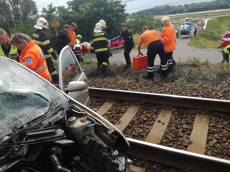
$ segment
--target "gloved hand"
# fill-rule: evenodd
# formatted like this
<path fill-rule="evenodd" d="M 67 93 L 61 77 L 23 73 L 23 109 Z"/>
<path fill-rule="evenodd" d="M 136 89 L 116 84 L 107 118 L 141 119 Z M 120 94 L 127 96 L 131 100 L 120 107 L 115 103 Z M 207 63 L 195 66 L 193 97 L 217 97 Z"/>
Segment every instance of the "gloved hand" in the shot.
<path fill-rule="evenodd" d="M 143 56 L 143 53 L 141 52 L 138 53 L 139 56 Z"/>

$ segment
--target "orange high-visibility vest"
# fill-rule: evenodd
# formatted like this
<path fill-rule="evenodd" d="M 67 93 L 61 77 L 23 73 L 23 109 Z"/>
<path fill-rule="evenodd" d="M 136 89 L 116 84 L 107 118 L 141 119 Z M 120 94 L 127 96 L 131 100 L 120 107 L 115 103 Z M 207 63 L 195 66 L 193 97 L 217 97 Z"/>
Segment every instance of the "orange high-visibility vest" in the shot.
<path fill-rule="evenodd" d="M 38 45 L 37 45 L 32 41 L 30 41 L 22 51 L 20 56 L 19 59 L 20 63 L 24 65 L 32 70 L 41 76 L 45 79 L 49 81 L 51 81 L 51 77 L 47 66 L 45 58 L 42 52 L 42 51 Z"/>
<path fill-rule="evenodd" d="M 147 48 L 149 44 L 155 41 L 161 40 L 161 36 L 160 33 L 154 30 L 147 30 L 143 32 L 140 36 L 138 40 L 138 45 L 144 44 Z"/>
<path fill-rule="evenodd" d="M 74 46 L 76 43 L 76 35 L 75 31 L 71 30 L 67 31 L 68 36 L 70 40 L 71 45 Z"/>
<path fill-rule="evenodd" d="M 176 42 L 176 32 L 174 26 L 171 24 L 165 27 L 164 28 L 162 34 L 162 40 L 164 47 L 164 49 L 166 53 L 169 52 L 173 52 L 175 50 Z"/>

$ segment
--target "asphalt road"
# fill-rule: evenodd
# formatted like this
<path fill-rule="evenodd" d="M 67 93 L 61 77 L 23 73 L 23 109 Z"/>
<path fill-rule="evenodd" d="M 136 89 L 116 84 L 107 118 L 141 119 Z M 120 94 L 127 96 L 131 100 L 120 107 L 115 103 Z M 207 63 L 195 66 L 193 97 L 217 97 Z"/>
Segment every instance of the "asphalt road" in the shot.
<path fill-rule="evenodd" d="M 174 57 L 177 62 L 185 62 L 190 59 L 195 58 L 199 59 L 202 62 L 204 62 L 208 60 L 209 63 L 213 64 L 220 63 L 222 59 L 222 54 L 220 49 L 208 48 L 197 48 L 188 46 L 189 40 L 190 39 L 178 39 L 177 42 L 176 50 L 174 54 Z M 123 49 L 115 49 L 117 50 L 112 50 L 113 55 L 110 58 L 110 63 L 113 64 L 124 64 L 125 62 L 123 54 Z M 131 53 L 131 57 L 133 57 L 138 54 L 136 49 L 133 49 Z M 159 57 L 156 57 L 155 63 L 158 64 L 159 64 Z M 145 53 L 147 49 L 143 49 L 142 52 Z M 91 57 L 95 60 L 97 59 L 95 57 Z"/>

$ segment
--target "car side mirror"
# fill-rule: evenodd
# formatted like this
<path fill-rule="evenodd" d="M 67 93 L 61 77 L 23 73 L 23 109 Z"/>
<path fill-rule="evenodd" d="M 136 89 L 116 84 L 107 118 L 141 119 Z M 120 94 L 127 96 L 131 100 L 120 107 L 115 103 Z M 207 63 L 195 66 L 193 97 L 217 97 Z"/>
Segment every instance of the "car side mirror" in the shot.
<path fill-rule="evenodd" d="M 87 84 L 83 81 L 73 81 L 69 83 L 67 89 L 68 93 L 69 92 L 81 91 L 87 88 Z"/>

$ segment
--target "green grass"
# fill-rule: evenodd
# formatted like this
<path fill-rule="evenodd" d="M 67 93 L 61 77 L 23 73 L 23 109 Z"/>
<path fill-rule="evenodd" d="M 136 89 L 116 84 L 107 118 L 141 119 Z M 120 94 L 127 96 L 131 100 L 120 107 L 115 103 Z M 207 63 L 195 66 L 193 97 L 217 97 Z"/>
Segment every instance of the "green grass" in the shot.
<path fill-rule="evenodd" d="M 190 57 L 189 59 L 183 62 L 179 61 L 178 63 L 177 61 L 177 66 L 185 66 L 194 67 L 209 66 L 210 64 L 208 60 L 204 61 L 199 61 L 201 60 L 195 57 Z"/>
<path fill-rule="evenodd" d="M 207 27 L 205 31 L 198 32 L 196 37 L 191 40 L 189 44 L 191 46 L 206 48 L 217 48 L 220 44 L 220 39 L 223 34 L 225 31 L 229 31 L 230 27 L 230 19 L 229 21 L 230 16 L 226 16 L 228 17 L 222 17 L 215 20 L 210 20 Z"/>

